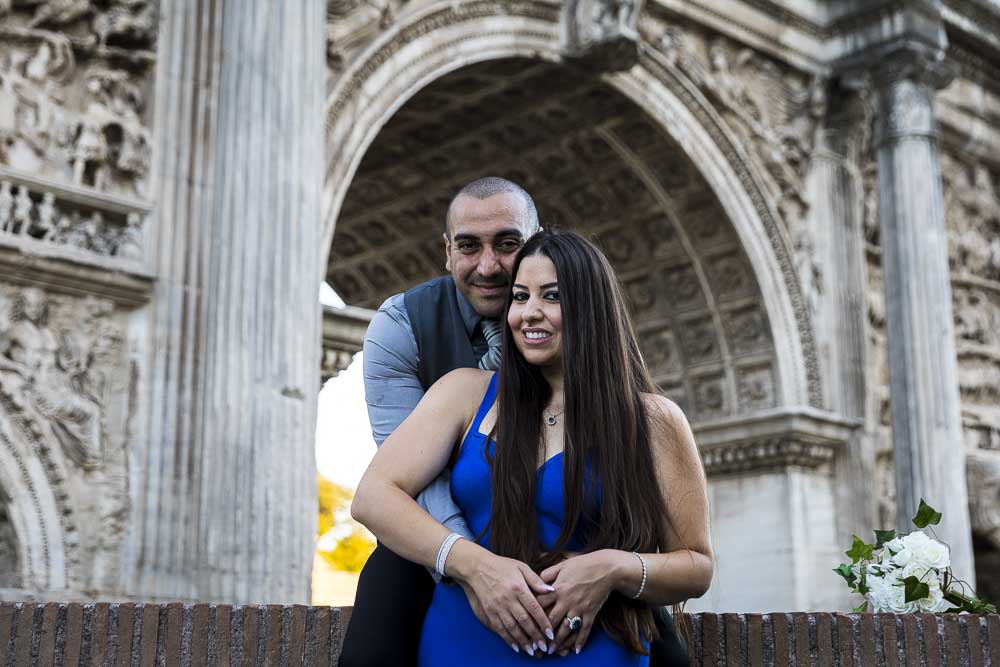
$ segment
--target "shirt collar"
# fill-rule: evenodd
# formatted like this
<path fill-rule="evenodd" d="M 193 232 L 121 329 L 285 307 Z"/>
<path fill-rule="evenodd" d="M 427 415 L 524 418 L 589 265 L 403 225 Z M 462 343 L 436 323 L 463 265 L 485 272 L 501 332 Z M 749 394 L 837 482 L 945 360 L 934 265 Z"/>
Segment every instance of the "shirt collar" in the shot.
<path fill-rule="evenodd" d="M 472 338 L 476 327 L 483 318 L 468 301 L 456 286 L 456 295 L 458 304 L 467 333 L 470 339 Z"/>

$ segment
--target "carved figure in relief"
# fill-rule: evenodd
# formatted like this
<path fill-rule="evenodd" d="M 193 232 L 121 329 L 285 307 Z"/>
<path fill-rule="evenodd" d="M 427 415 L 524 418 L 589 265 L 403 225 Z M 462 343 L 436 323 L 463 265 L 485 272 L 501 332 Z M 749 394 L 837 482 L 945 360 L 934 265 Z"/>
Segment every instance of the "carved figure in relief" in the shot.
<path fill-rule="evenodd" d="M 47 25 L 62 26 L 68 25 L 92 12 L 92 3 L 88 0 L 44 0 L 32 4 L 38 5 L 32 18 L 28 23 L 29 27 L 34 28 Z"/>
<path fill-rule="evenodd" d="M 128 213 L 126 226 L 119 241 L 116 254 L 121 257 L 126 259 L 141 260 L 143 255 L 142 242 L 142 221 L 139 213 Z"/>
<path fill-rule="evenodd" d="M 97 15 L 93 21 L 92 28 L 97 40 L 98 48 L 107 48 L 109 38 L 120 38 L 132 43 L 146 44 L 152 41 L 155 35 L 156 23 L 156 7 L 147 0 L 114 0 L 108 10 Z"/>
<path fill-rule="evenodd" d="M 823 292 L 823 274 L 818 262 L 814 243 L 808 229 L 800 224 L 793 233 L 794 254 L 796 270 L 810 314 L 814 316 L 818 313 L 820 298 Z"/>
<path fill-rule="evenodd" d="M 83 392 L 87 367 L 81 367 L 79 346 L 73 335 L 66 333 L 60 338 L 48 326 L 48 298 L 39 288 L 26 288 L 15 297 L 9 326 L 0 349 L 0 379 L 4 394 L 24 398 L 24 408 L 47 424 L 69 458 L 83 467 L 93 467 L 101 463 L 103 456 L 100 406 Z"/>
<path fill-rule="evenodd" d="M 967 466 L 969 493 L 970 517 L 973 532 L 989 542 L 994 549 L 1000 550 L 1000 455 L 993 453 L 973 450 L 967 453 Z"/>
<path fill-rule="evenodd" d="M 979 290 L 954 290 L 954 312 L 955 334 L 958 339 L 967 341 L 982 345 L 993 345 L 996 341 L 996 333 L 991 325 L 988 309 L 990 305 L 989 299 Z"/>
<path fill-rule="evenodd" d="M 946 178 L 945 191 L 946 209 L 950 224 L 949 237 L 949 255 L 953 269 L 963 270 L 987 279 L 1000 280 L 1000 196 L 989 171 L 983 164 L 976 164 L 971 169 L 950 158 L 942 162 L 955 170 L 947 169 L 956 175 Z"/>
<path fill-rule="evenodd" d="M 6 232 L 10 231 L 13 223 L 14 196 L 12 192 L 12 184 L 6 180 L 0 183 L 0 231 Z"/>

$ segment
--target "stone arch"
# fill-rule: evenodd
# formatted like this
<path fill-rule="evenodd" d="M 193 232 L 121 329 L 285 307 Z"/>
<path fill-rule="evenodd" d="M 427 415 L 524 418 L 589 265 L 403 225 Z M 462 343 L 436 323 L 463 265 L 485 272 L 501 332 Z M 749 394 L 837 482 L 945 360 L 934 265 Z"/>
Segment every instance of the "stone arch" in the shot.
<path fill-rule="evenodd" d="M 10 540 L 17 551 L 19 588 L 30 591 L 57 591 L 67 589 L 69 566 L 66 523 L 70 513 L 66 505 L 67 496 L 50 478 L 43 458 L 25 451 L 24 438 L 12 428 L 14 421 L 5 407 L 0 407 L 0 504 L 5 504 L 4 512 L 14 539 Z"/>
<path fill-rule="evenodd" d="M 331 148 L 324 189 L 323 218 L 325 252 L 332 246 L 336 221 L 363 156 L 387 122 L 411 98 L 430 83 L 462 67 L 503 58 L 527 58 L 560 64 L 559 5 L 529 1 L 509 3 L 499 15 L 496 3 L 476 0 L 461 3 L 436 3 L 416 12 L 380 35 L 339 78 L 330 95 L 327 108 L 326 145 Z M 794 272 L 789 245 L 752 164 L 714 110 L 681 73 L 654 52 L 644 49 L 639 64 L 627 72 L 602 77 L 604 82 L 646 111 L 698 166 L 739 237 L 760 288 L 775 353 L 779 406 L 820 405 L 818 366 L 808 316 Z M 436 40 L 416 39 L 432 33 Z"/>

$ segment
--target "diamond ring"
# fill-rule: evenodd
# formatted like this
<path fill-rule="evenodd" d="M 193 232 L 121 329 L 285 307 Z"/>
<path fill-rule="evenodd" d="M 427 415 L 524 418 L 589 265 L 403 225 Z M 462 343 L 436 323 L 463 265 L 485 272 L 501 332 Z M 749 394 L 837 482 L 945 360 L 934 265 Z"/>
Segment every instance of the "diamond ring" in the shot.
<path fill-rule="evenodd" d="M 569 626 L 570 631 L 573 632 L 577 631 L 582 625 L 582 618 L 579 616 L 575 616 L 571 617 L 568 617 L 565 619 Z"/>

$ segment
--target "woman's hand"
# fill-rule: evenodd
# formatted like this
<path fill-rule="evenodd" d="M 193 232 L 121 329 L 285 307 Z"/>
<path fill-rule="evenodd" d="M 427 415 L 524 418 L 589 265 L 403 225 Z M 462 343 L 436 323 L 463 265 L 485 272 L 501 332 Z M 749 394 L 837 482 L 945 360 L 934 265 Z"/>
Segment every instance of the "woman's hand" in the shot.
<path fill-rule="evenodd" d="M 453 551 L 462 550 L 461 554 L 452 553 L 446 569 L 462 586 L 477 617 L 516 651 L 523 650 L 534 656 L 536 649 L 545 652 L 555 636 L 552 625 L 535 595 L 550 593 L 554 590 L 524 563 L 513 559 L 497 556 L 462 539 L 455 546 Z M 469 546 L 474 546 L 480 553 L 473 554 Z"/>
<path fill-rule="evenodd" d="M 548 653 L 558 652 L 565 656 L 571 649 L 578 653 L 586 643 L 598 612 L 614 589 L 617 578 L 614 574 L 623 562 L 620 556 L 623 552 L 607 549 L 590 553 L 572 556 L 548 568 L 541 573 L 542 580 L 555 588 L 554 592 L 539 596 L 539 602 L 548 609 L 548 618 L 553 627 L 557 628 L 555 640 Z M 578 630 L 571 630 L 568 618 L 579 617 L 583 620 Z"/>

